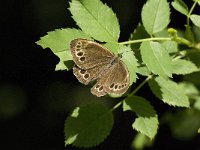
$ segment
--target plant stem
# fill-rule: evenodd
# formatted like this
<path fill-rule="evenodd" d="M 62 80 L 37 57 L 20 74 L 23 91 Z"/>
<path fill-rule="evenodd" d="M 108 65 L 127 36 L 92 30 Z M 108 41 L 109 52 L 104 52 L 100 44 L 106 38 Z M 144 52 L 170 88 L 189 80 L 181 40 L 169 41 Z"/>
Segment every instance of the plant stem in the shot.
<path fill-rule="evenodd" d="M 162 37 L 157 37 L 153 38 L 149 38 L 134 40 L 127 41 L 118 43 L 124 45 L 126 44 L 129 44 L 138 43 L 146 41 L 170 41 L 171 39 L 172 38 Z"/>
<path fill-rule="evenodd" d="M 198 0 L 195 0 L 195 1 L 192 6 L 187 16 L 187 25 L 190 26 L 190 17 L 195 7 L 198 2 Z"/>
<path fill-rule="evenodd" d="M 133 96 L 137 91 L 139 91 L 140 88 L 144 86 L 143 85 L 147 83 L 151 78 L 152 80 L 153 75 L 150 75 L 140 84 L 139 85 L 134 91 L 133 89 L 133 93 L 132 91 L 128 96 L 129 98 L 129 96 Z"/>
<path fill-rule="evenodd" d="M 152 80 L 153 75 L 149 75 L 140 85 L 139 83 L 139 86 L 132 91 L 127 97 L 133 96 L 139 89 L 141 89 L 142 86 L 143 88 L 143 85 L 149 81 L 151 78 Z M 119 107 L 125 100 L 126 98 L 116 104 L 111 110 L 112 111 Z"/>

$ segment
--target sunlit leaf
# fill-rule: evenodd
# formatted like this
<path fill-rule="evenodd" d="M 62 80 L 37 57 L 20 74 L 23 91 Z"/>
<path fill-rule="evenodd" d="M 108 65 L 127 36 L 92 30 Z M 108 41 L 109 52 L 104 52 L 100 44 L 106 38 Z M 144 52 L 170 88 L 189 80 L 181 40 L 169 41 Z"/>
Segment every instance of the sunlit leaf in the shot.
<path fill-rule="evenodd" d="M 194 65 L 196 64 L 194 64 L 190 61 L 181 59 L 177 59 L 177 60 L 172 61 L 173 73 L 176 74 L 180 74 L 178 75 L 183 74 L 181 75 L 189 74 L 200 70 Z"/>
<path fill-rule="evenodd" d="M 151 35 L 160 31 L 164 29 L 168 24 L 170 20 L 169 21 L 170 14 L 169 5 L 167 1 L 168 0 L 148 0 L 144 6 L 143 5 L 142 14 L 142 21 L 145 28 L 147 32 Z"/>
<path fill-rule="evenodd" d="M 158 119 L 155 111 L 149 102 L 143 98 L 138 96 L 130 96 L 124 101 L 123 106 L 123 110 L 125 111 L 130 110 L 136 113 L 138 117 L 133 124 L 132 127 L 136 130 L 147 136 L 151 139 L 156 135 L 158 127 Z"/>
<path fill-rule="evenodd" d="M 172 3 L 173 8 L 179 12 L 187 16 L 189 12 L 187 5 L 183 2 L 185 1 L 179 0 L 174 0 Z"/>
<path fill-rule="evenodd" d="M 192 21 L 194 24 L 195 25 L 200 28 L 200 15 L 192 14 L 190 17 Z"/>
<path fill-rule="evenodd" d="M 106 42 L 114 42 L 118 41 L 119 36 L 120 32 L 119 25 L 116 15 L 114 13 L 111 8 L 104 4 L 99 0 L 72 0 L 70 4 L 70 8 L 69 9 L 72 14 L 72 18 L 76 21 L 77 24 L 82 30 L 83 31 L 88 34 L 95 39 L 99 41 Z"/>
<path fill-rule="evenodd" d="M 71 69 L 70 62 L 71 59 L 72 61 L 72 57 L 71 54 L 69 50 L 69 45 L 71 41 L 77 38 L 91 39 L 88 35 L 81 31 L 76 29 L 71 29 L 67 28 L 69 29 L 57 29 L 54 31 L 48 32 L 47 35 L 43 36 L 40 40 L 36 42 L 38 45 L 42 46 L 43 49 L 48 48 L 50 48 L 54 53 L 56 55 L 60 58 L 60 62 L 57 64 L 56 69 L 57 70 L 67 70 Z"/>
<path fill-rule="evenodd" d="M 143 60 L 149 70 L 153 72 L 153 73 L 164 77 L 168 76 L 171 77 L 172 75 L 172 66 L 171 59 L 169 55 L 165 49 L 157 42 L 142 42 L 141 46 L 140 50 L 141 49 L 142 60 Z"/>
<path fill-rule="evenodd" d="M 170 105 L 182 107 L 189 107 L 189 100 L 181 86 L 179 86 L 176 82 L 172 82 L 174 81 L 168 79 L 168 80 L 161 77 L 156 77 L 155 80 L 150 80 L 149 83 L 151 89 L 154 94 L 165 103 L 169 104 Z"/>

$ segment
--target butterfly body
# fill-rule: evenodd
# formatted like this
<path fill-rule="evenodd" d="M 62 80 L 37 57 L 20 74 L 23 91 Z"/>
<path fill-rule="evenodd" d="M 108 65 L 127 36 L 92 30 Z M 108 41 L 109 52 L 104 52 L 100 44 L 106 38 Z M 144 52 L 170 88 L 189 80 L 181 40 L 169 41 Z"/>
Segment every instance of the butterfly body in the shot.
<path fill-rule="evenodd" d="M 116 56 L 106 48 L 102 46 L 102 45 L 95 42 L 84 39 L 76 39 L 70 42 L 70 49 L 72 54 L 75 65 L 73 68 L 73 72 L 74 74 L 80 82 L 86 85 L 95 80 L 97 81 L 95 85 L 91 88 L 91 93 L 99 97 L 108 94 L 122 94 L 126 92 L 129 86 L 130 82 L 130 78 L 128 70 L 126 66 L 120 58 L 121 57 Z"/>

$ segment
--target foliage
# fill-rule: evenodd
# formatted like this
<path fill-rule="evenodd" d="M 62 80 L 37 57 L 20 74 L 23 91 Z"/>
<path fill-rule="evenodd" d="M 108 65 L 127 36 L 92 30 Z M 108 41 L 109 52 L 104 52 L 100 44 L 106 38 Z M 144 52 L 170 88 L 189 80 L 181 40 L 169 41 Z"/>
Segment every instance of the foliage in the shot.
<path fill-rule="evenodd" d="M 194 8 L 200 6 L 200 0 L 194 0 L 192 7 L 189 9 L 183 0 L 174 0 L 171 4 L 174 9 L 182 14 L 186 17 L 186 23 L 184 35 L 180 36 L 179 31 L 173 28 L 168 28 L 170 21 L 170 4 L 165 0 L 148 0 L 144 5 L 141 14 L 141 18 L 142 22 L 140 22 L 128 41 L 119 42 L 120 28 L 116 15 L 111 8 L 104 4 L 99 0 L 71 0 L 69 10 L 74 20 L 81 30 L 68 28 L 64 29 L 59 29 L 49 32 L 36 43 L 44 48 L 50 48 L 60 59 L 60 63 L 57 65 L 56 70 L 68 70 L 72 68 L 70 64 L 72 58 L 69 49 L 69 44 L 72 39 L 81 38 L 107 43 L 104 45 L 114 53 L 122 53 L 122 59 L 127 66 L 131 77 L 131 85 L 139 78 L 143 76 L 147 78 L 128 94 L 123 98 L 116 105 L 109 109 L 103 106 L 95 104 L 91 104 L 83 107 L 77 107 L 70 116 L 66 119 L 65 126 L 65 145 L 71 144 L 78 147 L 90 147 L 100 144 L 109 134 L 113 125 L 113 111 L 123 105 L 123 111 L 131 110 L 136 113 L 137 117 L 131 127 L 141 133 L 135 140 L 134 145 L 141 148 L 149 142 L 146 138 L 154 139 L 157 132 L 159 123 L 157 114 L 153 107 L 148 100 L 140 96 L 136 96 L 137 92 L 144 84 L 148 83 L 153 94 L 165 103 L 177 107 L 182 107 L 196 109 L 191 113 L 199 112 L 190 119 L 191 114 L 187 115 L 190 117 L 181 120 L 183 113 L 178 113 L 177 116 L 180 116 L 180 122 L 173 124 L 174 117 L 170 119 L 167 119 L 174 134 L 179 136 L 182 131 L 188 130 L 187 135 L 192 136 L 197 132 L 200 123 L 197 121 L 192 131 L 185 128 L 184 123 L 185 120 L 193 121 L 199 117 L 200 105 L 200 97 L 197 83 L 195 79 L 199 79 L 200 55 L 200 43 L 198 33 L 200 33 L 200 15 L 193 14 Z M 178 83 L 173 79 L 174 75 L 182 76 L 184 82 Z M 181 128 L 174 127 L 181 126 Z M 145 137 L 141 136 L 142 133 Z"/>

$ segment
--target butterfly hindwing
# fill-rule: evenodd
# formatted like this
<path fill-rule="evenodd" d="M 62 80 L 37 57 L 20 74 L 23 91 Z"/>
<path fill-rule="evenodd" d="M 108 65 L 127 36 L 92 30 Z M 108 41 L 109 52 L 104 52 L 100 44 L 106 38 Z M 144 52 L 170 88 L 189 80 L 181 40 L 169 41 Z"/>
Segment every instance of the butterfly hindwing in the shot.
<path fill-rule="evenodd" d="M 130 82 L 130 78 L 128 70 L 125 64 L 118 58 L 117 62 L 113 66 L 112 70 L 107 78 L 107 80 L 104 86 L 104 89 L 107 93 L 112 94 L 120 94 L 120 95 L 125 93 L 128 89 L 130 85 L 129 86 Z"/>

